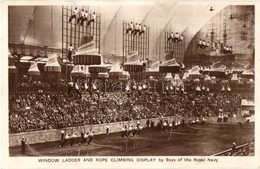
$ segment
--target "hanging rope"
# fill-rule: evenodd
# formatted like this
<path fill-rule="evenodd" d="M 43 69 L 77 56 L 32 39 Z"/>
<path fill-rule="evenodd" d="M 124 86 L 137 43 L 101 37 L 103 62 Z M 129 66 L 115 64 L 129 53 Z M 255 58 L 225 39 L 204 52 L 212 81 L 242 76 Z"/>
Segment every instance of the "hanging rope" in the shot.
<path fill-rule="evenodd" d="M 112 23 L 117 15 L 120 11 L 122 7 L 123 6 L 120 6 L 113 18 L 110 23 L 105 33 L 102 43 L 104 45 L 106 37 L 107 37 L 107 31 L 111 28 L 112 24 Z"/>
<path fill-rule="evenodd" d="M 115 16 L 115 48 L 114 61 L 116 61 L 116 46 L 117 44 L 116 45 L 117 35 L 117 28 L 116 30 L 117 24 L 117 17 L 118 11 Z"/>
<path fill-rule="evenodd" d="M 29 28 L 31 24 L 34 19 L 34 15 L 36 10 L 36 6 L 35 6 L 31 17 L 30 18 L 27 28 L 25 32 L 25 34 L 22 44 L 25 44 L 25 41 L 28 34 Z"/>
<path fill-rule="evenodd" d="M 53 53 L 53 33 L 52 35 L 53 31 L 53 6 L 51 6 L 51 53 Z"/>

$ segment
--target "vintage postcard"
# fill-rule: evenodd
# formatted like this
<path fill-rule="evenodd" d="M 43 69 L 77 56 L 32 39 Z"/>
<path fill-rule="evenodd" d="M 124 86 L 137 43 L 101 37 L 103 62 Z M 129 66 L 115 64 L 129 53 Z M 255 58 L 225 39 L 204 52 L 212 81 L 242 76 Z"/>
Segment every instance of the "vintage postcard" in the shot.
<path fill-rule="evenodd" d="M 259 26 L 260 8 L 258 1 L 171 1 L 167 0 L 155 1 L 68 1 L 7 1 L 1 1 L 1 84 L 1 168 L 12 168 L 161 168 L 203 167 L 218 168 L 240 167 L 245 168 L 260 168 L 259 128 L 258 77 Z"/>

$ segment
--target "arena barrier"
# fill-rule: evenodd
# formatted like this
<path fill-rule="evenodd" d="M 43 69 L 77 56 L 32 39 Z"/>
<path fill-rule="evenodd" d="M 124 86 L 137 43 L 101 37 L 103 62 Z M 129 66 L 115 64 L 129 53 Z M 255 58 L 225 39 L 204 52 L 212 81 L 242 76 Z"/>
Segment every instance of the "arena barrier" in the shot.
<path fill-rule="evenodd" d="M 211 155 L 214 156 L 229 156 L 230 154 L 231 152 L 232 154 L 232 149 L 231 148 L 229 149 L 218 153 Z M 237 152 L 241 149 L 246 148 L 244 147 L 254 146 L 254 142 L 250 142 L 252 143 L 247 143 L 236 147 L 235 153 L 236 152 Z"/>
<path fill-rule="evenodd" d="M 21 139 L 22 137 L 26 138 L 26 143 L 29 144 L 41 143 L 46 142 L 57 141 L 61 139 L 61 129 L 52 129 L 50 130 L 43 130 L 28 132 L 9 134 L 9 147 L 11 147 L 21 145 Z M 116 132 L 120 132 L 123 126 L 127 125 L 127 126 L 131 125 L 136 126 L 137 119 L 132 121 L 128 121 L 118 122 L 106 124 L 99 124 L 82 126 L 72 127 L 63 128 L 64 131 L 71 134 L 76 131 L 77 131 L 79 137 L 82 130 L 87 131 L 85 132 L 94 131 L 96 135 L 101 134 L 105 134 L 106 132 L 106 126 L 109 125 L 109 132 L 111 133 Z M 161 119 L 171 121 L 175 120 L 176 121 L 180 121 L 183 119 L 187 122 L 195 119 L 194 117 L 184 118 L 176 116 L 168 116 L 170 117 L 158 118 L 153 118 L 149 119 L 155 121 L 155 127 L 160 120 Z M 243 122 L 246 120 L 243 118 L 236 118 L 232 117 L 228 119 L 228 123 L 234 123 Z M 217 119 L 217 117 L 207 117 L 206 123 L 216 123 Z M 141 119 L 143 120 L 139 120 L 141 125 L 145 128 L 147 119 Z"/>

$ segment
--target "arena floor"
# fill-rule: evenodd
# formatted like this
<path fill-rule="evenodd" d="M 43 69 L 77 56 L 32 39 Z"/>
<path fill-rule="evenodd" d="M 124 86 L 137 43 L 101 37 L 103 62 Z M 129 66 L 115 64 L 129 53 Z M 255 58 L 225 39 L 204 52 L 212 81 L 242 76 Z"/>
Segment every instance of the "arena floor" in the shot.
<path fill-rule="evenodd" d="M 241 128 L 236 124 L 207 124 L 203 125 L 195 125 L 190 128 L 188 127 L 180 127 L 177 132 L 172 133 L 163 133 L 156 128 L 154 129 L 143 129 L 141 133 L 140 137 L 132 137 L 125 139 L 121 139 L 121 133 L 112 133 L 108 135 L 99 135 L 95 136 L 92 144 L 88 146 L 86 145 L 80 145 L 76 144 L 71 148 L 68 142 L 63 148 L 59 148 L 60 141 L 52 142 L 31 145 L 27 146 L 26 156 L 207 156 L 231 148 L 233 142 L 239 145 L 252 141 L 254 136 L 254 124 L 249 124 L 245 125 Z M 15 147 L 10 147 L 9 150 L 10 156 L 22 156 L 20 145 Z M 79 143 L 79 140 L 75 141 Z"/>

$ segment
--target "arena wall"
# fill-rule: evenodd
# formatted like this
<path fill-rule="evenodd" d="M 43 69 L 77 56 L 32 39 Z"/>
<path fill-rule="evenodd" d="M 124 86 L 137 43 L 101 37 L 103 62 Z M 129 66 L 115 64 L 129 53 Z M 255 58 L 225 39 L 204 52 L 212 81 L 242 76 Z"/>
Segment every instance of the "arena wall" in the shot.
<path fill-rule="evenodd" d="M 21 138 L 24 137 L 26 138 L 26 142 L 27 144 L 31 144 L 47 142 L 56 141 L 61 139 L 61 136 L 60 129 L 53 129 L 51 130 L 44 130 L 29 132 L 17 133 L 13 134 L 9 134 L 9 145 L 10 147 L 17 146 L 21 144 Z M 65 133 L 69 133 L 71 134 L 76 131 L 77 131 L 78 135 L 79 138 L 80 136 L 80 132 L 83 130 L 88 132 L 89 131 L 95 131 L 95 134 L 105 134 L 106 132 L 106 128 L 107 124 L 97 124 L 95 125 L 88 125 L 84 126 L 72 127 L 64 128 Z M 109 123 L 109 132 L 111 133 L 116 132 L 120 132 L 123 126 L 126 125 L 131 125 L 136 126 L 137 119 L 133 121 L 128 121 L 112 123 Z M 171 116 L 169 117 L 160 118 L 156 118 L 150 119 L 155 122 L 155 127 L 160 120 L 161 119 L 170 121 L 177 120 L 181 121 L 182 117 Z M 244 121 L 245 120 L 237 117 L 235 118 L 233 117 L 228 119 L 228 123 L 235 123 Z M 207 123 L 216 123 L 217 119 L 217 117 L 207 117 Z M 144 126 L 142 127 L 146 127 L 146 123 L 147 119 L 143 119 L 139 122 Z M 196 118 L 189 117 L 191 118 L 184 118 L 185 122 L 195 119 Z"/>

